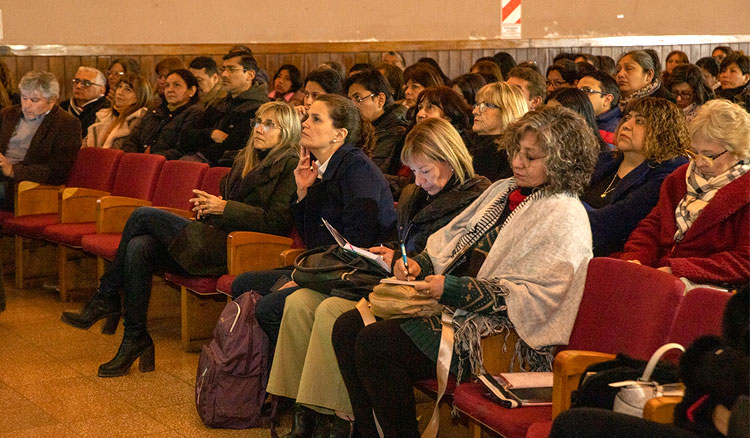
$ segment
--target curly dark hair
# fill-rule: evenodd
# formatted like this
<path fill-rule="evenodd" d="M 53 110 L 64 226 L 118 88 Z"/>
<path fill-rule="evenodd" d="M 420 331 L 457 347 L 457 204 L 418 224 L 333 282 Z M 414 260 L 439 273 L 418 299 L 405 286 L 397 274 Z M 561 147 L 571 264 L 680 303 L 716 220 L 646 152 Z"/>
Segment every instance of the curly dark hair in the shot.
<path fill-rule="evenodd" d="M 624 112 L 623 122 L 630 112 L 637 112 L 646 119 L 645 130 L 642 150 L 646 159 L 660 163 L 678 156 L 684 156 L 691 143 L 687 124 L 684 113 L 673 103 L 663 98 L 647 97 L 635 101 L 629 104 Z"/>
<path fill-rule="evenodd" d="M 546 157 L 544 163 L 549 178 L 543 189 L 547 196 L 562 193 L 581 194 L 588 185 L 598 157 L 599 146 L 585 120 L 578 114 L 567 108 L 546 106 L 527 113 L 504 130 L 499 142 L 501 148 L 507 150 L 511 162 L 520 149 L 519 141 L 528 133 L 533 134 Z"/>

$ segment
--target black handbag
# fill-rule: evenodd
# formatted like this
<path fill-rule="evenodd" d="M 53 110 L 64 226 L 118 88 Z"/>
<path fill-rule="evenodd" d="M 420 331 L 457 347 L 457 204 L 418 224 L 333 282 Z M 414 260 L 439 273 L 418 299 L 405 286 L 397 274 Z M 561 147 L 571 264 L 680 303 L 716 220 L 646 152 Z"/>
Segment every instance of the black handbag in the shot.
<path fill-rule="evenodd" d="M 390 276 L 389 272 L 368 259 L 346 250 L 337 245 L 320 247 L 305 251 L 295 259 L 292 279 L 301 287 L 308 288 L 324 294 L 350 299 L 358 299 L 370 293 L 373 286 L 379 283 L 380 279 Z"/>

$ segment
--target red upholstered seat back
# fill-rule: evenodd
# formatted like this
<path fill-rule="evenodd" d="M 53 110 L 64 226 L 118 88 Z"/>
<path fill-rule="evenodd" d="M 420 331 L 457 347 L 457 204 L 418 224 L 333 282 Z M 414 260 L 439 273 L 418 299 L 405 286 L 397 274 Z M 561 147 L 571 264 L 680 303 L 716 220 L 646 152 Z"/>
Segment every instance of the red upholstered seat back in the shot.
<path fill-rule="evenodd" d="M 648 359 L 655 350 L 666 342 L 670 327 L 682 296 L 684 285 L 675 277 L 652 268 L 625 261 L 607 258 L 593 258 L 589 264 L 585 289 L 567 349 L 586 350 L 613 354 L 624 353 L 639 359 Z"/>
<path fill-rule="evenodd" d="M 151 200 L 162 166 L 166 160 L 165 156 L 137 153 L 127 153 L 121 158 L 111 193 L 115 196 L 122 196 L 147 200 Z"/>
<path fill-rule="evenodd" d="M 205 173 L 209 167 L 208 164 L 188 161 L 182 161 L 175 160 L 168 161 L 163 165 L 152 200 L 153 206 L 176 208 L 190 211 L 191 207 L 189 201 L 193 196 L 192 190 L 200 187 Z"/>
<path fill-rule="evenodd" d="M 708 288 L 697 288 L 691 290 L 683 297 L 678 308 L 668 336 L 669 342 L 675 342 L 687 347 L 697 338 L 704 335 L 721 335 L 723 315 L 727 302 L 732 295 L 731 293 Z"/>
<path fill-rule="evenodd" d="M 220 192 L 220 183 L 223 177 L 228 174 L 231 168 L 227 167 L 212 167 L 207 170 L 204 176 L 201 184 L 200 189 L 211 194 L 219 196 Z"/>
<path fill-rule="evenodd" d="M 114 183 L 119 162 L 124 154 L 122 150 L 85 147 L 80 150 L 73 165 L 67 185 L 69 187 L 78 187 L 106 191 L 110 191 Z"/>

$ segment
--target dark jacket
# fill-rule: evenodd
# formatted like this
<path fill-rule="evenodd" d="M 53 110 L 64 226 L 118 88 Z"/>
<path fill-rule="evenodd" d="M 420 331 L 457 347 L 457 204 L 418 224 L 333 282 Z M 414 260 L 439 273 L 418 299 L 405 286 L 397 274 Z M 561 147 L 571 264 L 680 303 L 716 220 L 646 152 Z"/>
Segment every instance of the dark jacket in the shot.
<path fill-rule="evenodd" d="M 233 159 L 237 152 L 245 147 L 249 139 L 257 109 L 264 103 L 269 101 L 265 85 L 258 84 L 235 96 L 228 95 L 206 108 L 203 115 L 194 128 L 190 129 L 185 139 L 185 143 L 189 149 L 201 152 L 209 161 L 212 165 L 216 165 L 221 158 Z M 217 143 L 211 140 L 211 133 L 215 130 L 221 130 L 229 136 L 221 143 Z"/>
<path fill-rule="evenodd" d="M 735 88 L 731 89 L 724 89 L 720 88 L 716 90 L 717 97 L 726 99 L 730 101 L 738 104 L 742 106 L 746 111 L 750 112 L 750 81 L 748 83 L 740 87 Z"/>
<path fill-rule="evenodd" d="M 322 180 L 318 179 L 307 191 L 307 195 L 299 202 L 293 197 L 292 212 L 297 230 L 308 248 L 336 244 L 335 240 L 321 221 L 323 217 L 348 240 L 354 245 L 366 248 L 381 242 L 393 240 L 395 234 L 396 216 L 393 199 L 387 182 L 380 171 L 362 150 L 349 143 L 345 143 L 330 158 Z"/>
<path fill-rule="evenodd" d="M 612 193 L 610 203 L 602 208 L 595 209 L 584 203 L 588 213 L 592 231 L 594 251 L 594 256 L 606 256 L 614 252 L 622 250 L 623 246 L 631 233 L 642 219 L 646 217 L 657 203 L 662 183 L 667 176 L 680 166 L 688 161 L 683 157 L 677 157 L 661 163 L 648 160 L 642 163 L 630 172 L 617 184 L 615 189 Z M 602 152 L 599 156 L 598 162 L 591 179 L 590 185 L 607 178 L 611 178 L 624 158 L 620 153 L 616 155 L 611 152 Z"/>
<path fill-rule="evenodd" d="M 622 117 L 622 112 L 618 106 L 613 106 L 615 107 L 596 117 L 597 126 L 603 139 L 610 144 L 614 144 L 614 133 Z"/>
<path fill-rule="evenodd" d="M 98 99 L 84 106 L 81 113 L 77 114 L 72 110 L 70 100 L 60 103 L 60 107 L 64 110 L 80 120 L 82 128 L 82 132 L 86 133 L 91 125 L 96 122 L 96 113 L 101 109 L 110 107 L 111 105 L 105 94 Z"/>
<path fill-rule="evenodd" d="M 204 222 L 194 221 L 182 230 L 169 247 L 169 254 L 189 273 L 195 275 L 220 275 L 226 271 L 227 246 L 226 241 L 227 235 L 234 231 L 251 231 L 279 235 L 288 235 L 292 224 L 292 217 L 290 211 L 290 200 L 296 191 L 296 185 L 293 173 L 299 159 L 296 149 L 290 148 L 275 157 L 269 156 L 243 178 L 241 174 L 245 161 L 241 159 L 236 160 L 230 173 L 221 180 L 221 195 L 228 200 L 222 215 L 209 215 Z M 236 180 L 237 187 L 229 187 Z"/>
<path fill-rule="evenodd" d="M 178 159 L 187 154 L 197 152 L 184 141 L 186 137 L 186 131 L 194 126 L 201 116 L 202 111 L 199 105 L 189 103 L 169 112 L 166 101 L 162 101 L 160 105 L 149 110 L 139 123 L 135 125 L 130 134 L 124 141 L 122 147 L 125 152 L 145 152 L 150 146 L 150 153 L 163 155 L 169 160 Z"/>
<path fill-rule="evenodd" d="M 372 123 L 375 129 L 376 139 L 376 143 L 371 155 L 372 160 L 384 175 L 395 175 L 398 171 L 401 165 L 400 156 L 406 134 L 406 124 L 402 119 L 398 117 L 396 109 L 400 105 L 393 104 L 385 108 L 384 114 L 374 121 Z"/>
<path fill-rule="evenodd" d="M 428 200 L 429 194 L 413 183 L 404 188 L 399 199 L 397 211 L 399 237 L 404 240 L 407 253 L 418 253 L 424 250 L 428 237 L 433 233 L 444 226 L 489 187 L 491 183 L 487 178 L 478 175 L 459 185 L 453 177 L 442 191 L 436 195 L 433 200 Z"/>
<path fill-rule="evenodd" d="M 499 136 L 489 135 L 478 135 L 473 133 L 467 136 L 468 140 L 471 144 L 467 143 L 466 145 L 473 158 L 473 164 L 475 173 L 486 177 L 492 182 L 513 176 L 512 172 L 506 151 L 500 151 L 496 142 Z"/>
<path fill-rule="evenodd" d="M 31 141 L 29 148 L 23 161 L 13 166 L 14 180 L 19 181 L 23 180 L 56 185 L 66 183 L 71 169 L 81 146 L 81 125 L 79 120 L 55 105 L 44 118 Z M 0 153 L 5 154 L 14 131 L 22 114 L 21 105 L 15 105 L 4 109 L 0 113 Z"/>
<path fill-rule="evenodd" d="M 646 97 L 651 97 L 662 98 L 666 99 L 673 103 L 676 103 L 676 100 L 674 96 L 666 87 L 662 82 L 659 87 L 651 94 Z"/>

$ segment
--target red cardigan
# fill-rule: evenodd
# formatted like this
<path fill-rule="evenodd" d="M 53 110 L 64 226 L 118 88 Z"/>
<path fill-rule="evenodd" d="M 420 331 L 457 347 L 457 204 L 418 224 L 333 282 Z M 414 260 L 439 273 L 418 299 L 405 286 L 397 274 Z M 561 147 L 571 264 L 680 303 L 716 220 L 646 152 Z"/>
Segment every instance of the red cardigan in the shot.
<path fill-rule="evenodd" d="M 719 190 L 685 234 L 681 242 L 673 241 L 676 228 L 675 209 L 687 192 L 685 177 L 688 163 L 675 170 L 663 183 L 658 203 L 647 217 L 642 220 L 630 236 L 620 257 L 626 260 L 638 260 L 643 264 L 656 268 L 668 265 L 676 277 L 684 277 L 693 282 L 715 284 L 747 284 L 750 280 L 750 172 Z"/>

